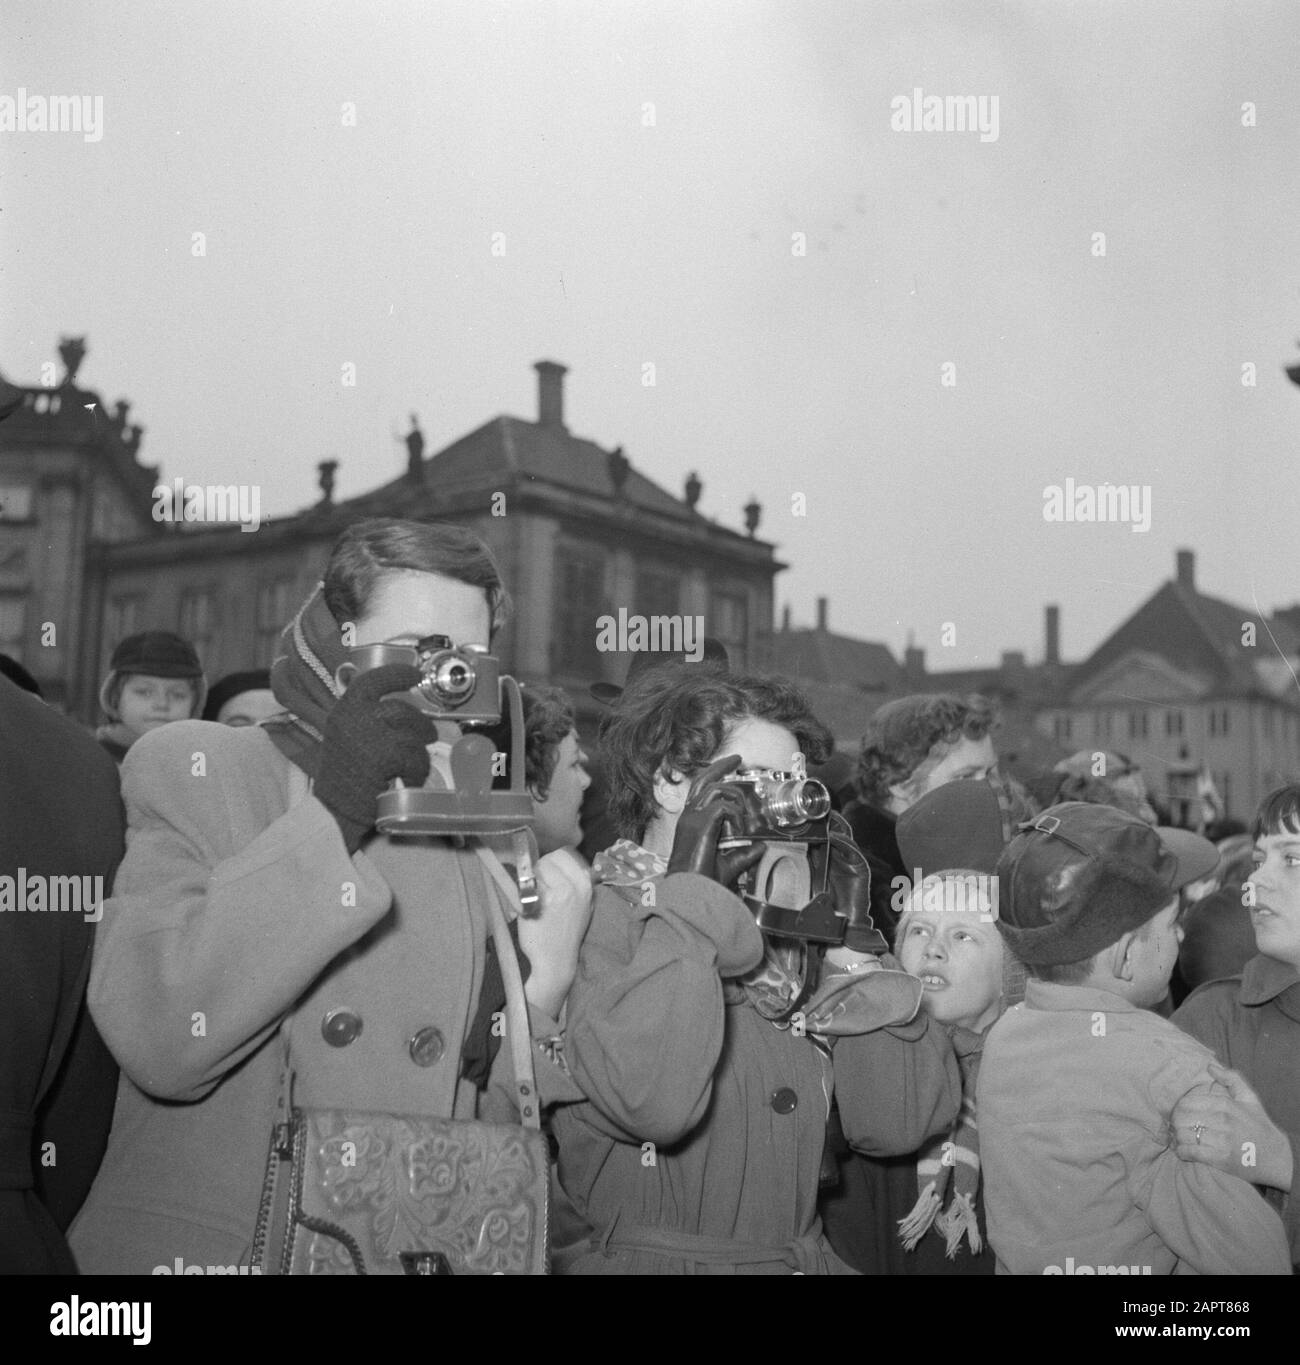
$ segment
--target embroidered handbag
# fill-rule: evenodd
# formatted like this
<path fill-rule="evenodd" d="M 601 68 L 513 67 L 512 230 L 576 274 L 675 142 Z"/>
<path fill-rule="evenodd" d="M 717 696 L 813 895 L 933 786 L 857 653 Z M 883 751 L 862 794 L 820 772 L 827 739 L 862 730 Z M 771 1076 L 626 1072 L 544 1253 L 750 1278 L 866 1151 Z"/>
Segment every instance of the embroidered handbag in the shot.
<path fill-rule="evenodd" d="M 541 1130 L 528 1015 L 518 963 L 499 901 L 490 884 L 485 885 L 490 927 L 506 990 L 506 1036 L 511 1052 L 521 1124 L 493 1124 L 420 1115 L 293 1107 L 292 1078 L 287 1062 L 253 1242 L 252 1264 L 268 1274 L 542 1274 L 547 1272 L 549 1153 Z M 475 849 L 488 873 L 518 906 L 518 890 L 496 857 L 480 845 Z"/>

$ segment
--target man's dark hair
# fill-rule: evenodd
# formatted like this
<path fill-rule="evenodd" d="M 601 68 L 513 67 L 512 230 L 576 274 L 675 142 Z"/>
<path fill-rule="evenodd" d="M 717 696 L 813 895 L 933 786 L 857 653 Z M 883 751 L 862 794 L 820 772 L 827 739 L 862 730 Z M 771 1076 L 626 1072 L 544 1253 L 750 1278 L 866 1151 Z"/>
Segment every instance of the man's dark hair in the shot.
<path fill-rule="evenodd" d="M 450 523 L 413 521 L 389 518 L 371 518 L 350 525 L 334 545 L 324 574 L 323 597 L 339 626 L 363 616 L 382 576 L 390 572 L 410 571 L 438 574 L 484 590 L 491 615 L 491 629 L 494 634 L 508 614 L 509 599 L 491 550 L 478 536 L 465 527 Z"/>
<path fill-rule="evenodd" d="M 647 673 L 630 685 L 602 723 L 600 737 L 608 794 L 608 808 L 621 836 L 639 840 L 658 808 L 654 795 L 654 780 L 661 769 L 693 778 L 724 750 L 727 734 L 745 719 L 761 719 L 790 730 L 809 765 L 826 761 L 834 747 L 830 731 L 813 715 L 803 693 L 783 678 L 726 673 L 689 666 L 664 666 Z"/>
<path fill-rule="evenodd" d="M 1261 804 L 1251 830 L 1253 840 L 1257 841 L 1263 837 L 1285 833 L 1300 834 L 1300 784 L 1291 783 L 1278 788 L 1268 795 Z"/>
<path fill-rule="evenodd" d="M 554 774 L 560 745 L 568 734 L 575 729 L 575 718 L 568 696 L 561 688 L 529 687 L 522 688 L 522 696 L 526 737 L 525 748 L 525 781 L 532 795 L 537 801 L 545 801 L 549 793 L 549 784 Z"/>
<path fill-rule="evenodd" d="M 944 753 L 933 754 L 937 744 L 946 749 L 964 738 L 978 741 L 986 737 L 998 724 L 997 710 L 989 700 L 974 693 L 964 700 L 953 694 L 917 694 L 886 703 L 874 713 L 864 733 L 858 763 L 857 786 L 860 797 L 871 805 L 886 807 L 892 786 L 905 785 L 924 769 L 932 755 L 934 765 L 941 761 Z"/>

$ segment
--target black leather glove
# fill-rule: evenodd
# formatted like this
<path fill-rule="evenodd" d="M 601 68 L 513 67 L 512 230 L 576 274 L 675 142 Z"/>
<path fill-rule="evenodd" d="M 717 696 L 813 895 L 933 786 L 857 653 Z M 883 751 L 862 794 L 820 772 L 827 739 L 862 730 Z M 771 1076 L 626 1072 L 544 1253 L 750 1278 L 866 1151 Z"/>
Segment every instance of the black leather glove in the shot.
<path fill-rule="evenodd" d="M 423 676 L 412 665 L 392 664 L 357 674 L 327 717 L 314 793 L 336 819 L 350 854 L 355 853 L 365 835 L 375 824 L 377 798 L 393 778 L 401 778 L 408 786 L 421 787 L 428 776 L 430 764 L 426 746 L 437 739 L 434 721 L 390 694 L 411 689 Z"/>
<path fill-rule="evenodd" d="M 830 818 L 828 845 L 814 847 L 810 856 L 814 888 L 821 888 L 824 874 L 827 888 L 834 900 L 836 911 L 846 916 L 848 922 L 844 946 L 857 952 L 880 953 L 887 951 L 888 943 L 876 928 L 871 913 L 871 874 L 866 856 L 853 841 L 850 827 L 843 817 L 833 813 Z"/>
<path fill-rule="evenodd" d="M 739 755 L 728 755 L 715 761 L 694 779 L 677 824 L 667 873 L 692 872 L 705 876 L 732 890 L 743 872 L 755 866 L 762 858 L 765 849 L 761 843 L 719 852 L 716 845 L 726 822 L 735 830 L 743 830 L 745 821 L 745 805 L 740 793 L 719 780 L 742 765 Z"/>

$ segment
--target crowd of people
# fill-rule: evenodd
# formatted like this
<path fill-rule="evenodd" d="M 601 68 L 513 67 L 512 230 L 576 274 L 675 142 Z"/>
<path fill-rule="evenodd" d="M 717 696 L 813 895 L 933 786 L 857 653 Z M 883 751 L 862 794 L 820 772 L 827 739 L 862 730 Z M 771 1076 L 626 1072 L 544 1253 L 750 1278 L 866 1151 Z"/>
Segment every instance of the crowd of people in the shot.
<path fill-rule="evenodd" d="M 38 877 L 101 877 L 106 897 L 93 917 L 0 913 L 6 1092 L 0 1102 L 0 1271 L 156 1274 L 178 1267 L 455 1273 L 548 1265 L 555 1273 L 1288 1274 L 1300 1263 L 1300 1198 L 1292 1199 L 1300 1125 L 1300 780 L 1269 795 L 1249 828 L 1173 829 L 1125 755 L 1082 752 L 1020 782 L 998 765 L 996 710 L 983 699 L 925 694 L 888 702 L 869 721 L 854 765 L 791 682 L 734 670 L 715 641 L 700 661 L 637 655 L 625 686 L 592 689 L 606 709 L 590 756 L 563 690 L 523 687 L 523 773 L 493 773 L 529 798 L 524 845 L 467 824 L 413 837 L 377 827 L 379 798 L 398 789 L 459 793 L 470 769 L 457 716 L 406 703 L 423 673 L 393 661 L 347 676 L 351 650 L 428 640 L 491 649 L 511 603 L 491 551 L 467 528 L 385 519 L 354 524 L 335 545 L 321 582 L 285 628 L 273 668 L 208 681 L 190 643 L 159 629 L 120 641 L 98 695 L 104 721 L 92 735 L 42 702 L 35 681 L 11 664 L 0 679 L 0 888 Z M 827 797 L 782 844 L 746 789 L 756 771 L 821 781 Z M 375 1176 L 378 1148 L 402 1142 L 400 1189 Z M 539 1173 L 522 1154 L 536 1130 L 549 1157 Z M 284 1204 L 273 1177 L 282 1163 L 294 1172 Z M 268 1255 L 278 1218 L 287 1250 Z"/>

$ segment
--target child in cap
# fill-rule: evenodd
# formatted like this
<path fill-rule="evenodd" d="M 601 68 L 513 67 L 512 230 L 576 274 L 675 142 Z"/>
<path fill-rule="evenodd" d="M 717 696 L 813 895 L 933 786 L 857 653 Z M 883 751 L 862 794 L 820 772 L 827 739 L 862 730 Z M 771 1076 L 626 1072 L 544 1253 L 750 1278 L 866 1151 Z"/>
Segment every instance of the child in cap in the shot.
<path fill-rule="evenodd" d="M 1245 1181 L 1207 1165 L 1180 1160 L 1171 1141 L 1171 1120 L 1180 1100 L 1215 1088 L 1214 1054 L 1148 1008 L 1163 996 L 1178 950 L 1179 889 L 1211 871 L 1218 855 L 1211 843 L 1185 830 L 1154 827 L 1118 808 L 1072 802 L 1050 807 L 1012 841 L 999 861 L 1000 930 L 1029 973 L 1025 1000 L 995 1023 L 985 1047 L 977 1089 L 988 1227 L 1000 1274 L 1287 1274 L 1290 1260 L 1280 1219 Z"/>
<path fill-rule="evenodd" d="M 131 746 L 147 732 L 168 723 L 200 716 L 207 692 L 203 671 L 193 647 L 180 636 L 163 630 L 135 634 L 124 639 L 113 652 L 108 673 L 100 687 L 99 702 L 109 722 L 96 730 L 95 737 L 120 764 Z"/>
<path fill-rule="evenodd" d="M 1290 784 L 1271 793 L 1262 803 L 1254 825 L 1255 865 L 1235 906 L 1248 908 L 1258 953 L 1229 978 L 1207 983 L 1193 993 L 1173 1016 L 1173 1022 L 1214 1051 L 1220 1062 L 1242 1074 L 1216 1071 L 1229 1093 L 1190 1097 L 1174 1113 L 1174 1131 L 1180 1157 L 1216 1167 L 1260 1186 L 1283 1217 L 1293 1265 L 1300 1266 L 1300 1198 L 1296 1198 L 1295 1174 L 1300 1162 L 1300 1087 L 1295 1059 L 1300 1051 L 1300 784 Z"/>
<path fill-rule="evenodd" d="M 999 896 L 994 871 L 1005 844 L 1000 797 L 988 780 L 950 782 L 932 791 L 899 817 L 896 837 L 913 883 L 909 894 L 895 893 L 901 911 L 893 946 L 901 967 L 923 982 L 922 1009 L 947 1032 L 959 1062 L 963 1101 L 956 1122 L 904 1159 L 856 1155 L 841 1159 L 841 1191 L 825 1198 L 823 1214 L 831 1244 L 854 1267 L 867 1274 L 994 1274 L 995 1262 L 987 1243 L 976 1118 L 976 1081 L 986 1034 L 1001 1013 L 1024 997 L 1024 970 L 997 930 Z"/>

